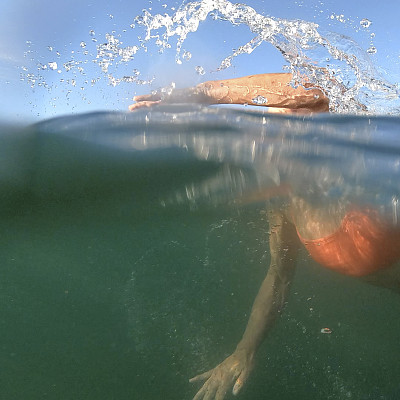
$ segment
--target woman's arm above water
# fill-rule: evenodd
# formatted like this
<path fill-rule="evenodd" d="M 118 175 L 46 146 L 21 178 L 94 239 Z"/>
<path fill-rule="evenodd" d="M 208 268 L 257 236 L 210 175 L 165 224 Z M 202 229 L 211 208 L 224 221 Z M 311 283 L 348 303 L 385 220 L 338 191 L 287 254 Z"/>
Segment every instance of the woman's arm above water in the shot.
<path fill-rule="evenodd" d="M 225 80 L 208 81 L 191 88 L 173 90 L 168 94 L 158 92 L 148 95 L 143 95 L 134 97 L 135 103 L 128 108 L 132 111 L 139 108 L 148 107 L 158 104 L 185 103 L 216 104 L 244 104 L 270 107 L 294 111 L 315 112 L 325 112 L 329 111 L 329 100 L 320 89 L 314 87 L 310 84 L 306 84 L 307 87 L 299 86 L 295 88 L 291 86 L 292 74 L 288 73 L 274 73 L 270 74 L 261 74 Z"/>
<path fill-rule="evenodd" d="M 267 275 L 262 284 L 254 302 L 248 323 L 243 336 L 233 353 L 215 368 L 208 371 L 191 379 L 190 382 L 205 381 L 193 400 L 208 399 L 222 400 L 228 391 L 232 390 L 233 394 L 238 394 L 248 378 L 254 366 L 255 353 L 273 325 L 275 320 L 282 310 L 285 304 L 290 284 L 293 277 L 298 247 L 298 239 L 296 231 L 293 225 L 289 223 L 281 212 L 272 211 L 269 213 L 271 262 Z"/>

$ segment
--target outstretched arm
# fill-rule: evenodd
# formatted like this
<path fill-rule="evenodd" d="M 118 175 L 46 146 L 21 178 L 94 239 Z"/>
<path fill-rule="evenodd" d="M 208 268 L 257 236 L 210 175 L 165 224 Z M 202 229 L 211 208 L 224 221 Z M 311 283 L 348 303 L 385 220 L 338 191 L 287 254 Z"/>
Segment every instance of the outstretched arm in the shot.
<path fill-rule="evenodd" d="M 130 110 L 146 107 L 161 103 L 190 103 L 213 104 L 243 104 L 264 106 L 301 112 L 322 112 L 329 111 L 329 100 L 320 89 L 314 87 L 310 84 L 306 84 L 307 88 L 302 86 L 295 88 L 290 85 L 292 78 L 292 74 L 288 73 L 276 73 L 272 74 L 261 74 L 225 80 L 208 81 L 191 88 L 173 90 L 169 95 L 158 92 L 154 94 L 133 97 L 136 103 L 130 106 Z"/>
<path fill-rule="evenodd" d="M 263 282 L 255 300 L 245 332 L 234 353 L 215 368 L 191 379 L 191 382 L 206 380 L 206 381 L 193 400 L 208 399 L 222 400 L 227 392 L 233 385 L 233 394 L 237 394 L 244 384 L 250 374 L 254 364 L 255 353 L 283 308 L 286 300 L 290 284 L 293 278 L 298 242 L 298 237 L 294 226 L 288 222 L 283 213 L 276 211 L 269 212 L 271 263 L 267 275 Z"/>

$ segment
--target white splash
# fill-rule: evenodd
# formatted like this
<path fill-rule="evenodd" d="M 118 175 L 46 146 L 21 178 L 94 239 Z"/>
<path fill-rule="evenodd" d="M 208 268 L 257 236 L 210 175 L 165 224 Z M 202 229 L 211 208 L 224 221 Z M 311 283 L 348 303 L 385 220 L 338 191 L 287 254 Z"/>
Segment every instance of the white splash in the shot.
<path fill-rule="evenodd" d="M 250 54 L 264 42 L 268 42 L 281 51 L 283 57 L 288 63 L 287 69 L 293 73 L 293 85 L 300 85 L 305 81 L 313 82 L 327 93 L 331 100 L 331 111 L 346 113 L 400 113 L 400 93 L 397 87 L 389 83 L 379 75 L 368 55 L 378 52 L 373 45 L 366 52 L 354 41 L 348 37 L 331 32 L 323 32 L 316 23 L 299 20 L 288 20 L 265 16 L 258 13 L 251 7 L 244 4 L 234 4 L 227 0 L 203 0 L 190 2 L 180 7 L 175 14 L 154 15 L 145 10 L 141 16 L 136 17 L 135 23 L 145 29 L 145 36 L 141 46 L 152 39 L 162 51 L 171 47 L 169 41 L 172 36 L 177 36 L 176 53 L 176 63 L 181 63 L 182 46 L 188 35 L 195 32 L 201 23 L 210 16 L 216 20 L 228 21 L 233 25 L 246 25 L 255 36 L 221 61 L 216 70 L 222 70 L 230 67 L 234 58 L 242 54 Z M 372 22 L 363 18 L 360 22 L 362 27 L 368 28 Z"/>
<path fill-rule="evenodd" d="M 232 66 L 235 58 L 242 55 L 248 56 L 263 43 L 269 43 L 280 51 L 286 64 L 285 69 L 293 74 L 292 85 L 300 85 L 306 81 L 313 82 L 329 96 L 331 110 L 340 113 L 400 114 L 400 91 L 398 87 L 386 81 L 377 71 L 370 57 L 376 53 L 377 49 L 372 43 L 368 49 L 364 50 L 354 41 L 348 37 L 332 32 L 324 31 L 315 23 L 299 20 L 288 20 L 262 15 L 246 4 L 234 4 L 228 0 L 199 0 L 184 4 L 171 14 L 152 14 L 146 9 L 141 15 L 134 18 L 131 28 L 144 30 L 144 34 L 137 36 L 136 43 L 123 44 L 120 35 L 106 33 L 104 42 L 96 46 L 95 58 L 87 49 L 88 45 L 87 41 L 81 41 L 80 46 L 84 60 L 78 60 L 71 51 L 71 59 L 63 64 L 62 72 L 85 75 L 84 64 L 91 61 L 97 64 L 110 85 L 115 86 L 124 83 L 143 85 L 152 83 L 154 78 L 143 79 L 137 67 L 137 56 L 147 57 L 149 44 L 155 45 L 159 53 L 174 51 L 176 64 L 181 64 L 195 58 L 195 52 L 182 47 L 189 34 L 195 34 L 202 22 L 209 18 L 219 21 L 230 22 L 232 26 L 244 25 L 254 34 L 253 38 L 222 58 L 215 70 L 223 70 Z M 20 74 L 31 86 L 40 85 L 47 87 L 44 75 Z M 119 65 L 131 66 L 132 73 L 117 77 Z M 372 22 L 364 18 L 360 20 L 360 27 L 367 29 L 371 26 Z M 57 63 L 53 60 L 47 63 L 47 70 L 57 70 Z M 205 75 L 206 70 L 199 65 L 194 68 L 198 75 Z M 95 30 L 89 30 L 89 36 L 92 41 L 97 41 Z M 99 77 L 88 77 L 85 81 L 89 84 Z M 347 23 L 343 16 L 339 22 Z M 38 65 L 38 70 L 43 72 L 43 68 Z M 173 36 L 175 45 L 171 44 Z"/>

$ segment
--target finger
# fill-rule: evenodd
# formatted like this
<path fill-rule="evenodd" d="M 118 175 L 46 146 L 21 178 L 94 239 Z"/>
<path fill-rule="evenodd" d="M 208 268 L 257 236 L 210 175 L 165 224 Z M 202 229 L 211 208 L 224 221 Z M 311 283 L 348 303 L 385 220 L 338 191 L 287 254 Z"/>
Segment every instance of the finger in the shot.
<path fill-rule="evenodd" d="M 206 391 L 206 385 L 203 385 L 201 389 L 197 392 L 193 399 L 194 400 L 199 400 L 204 397 L 203 396 Z"/>
<path fill-rule="evenodd" d="M 148 108 L 156 105 L 160 103 L 160 101 L 143 101 L 130 105 L 128 107 L 130 111 L 132 111 L 143 108 Z"/>
<path fill-rule="evenodd" d="M 232 391 L 233 395 L 237 395 L 240 391 L 244 385 L 248 378 L 249 374 L 249 372 L 245 371 L 243 371 L 236 380 L 235 385 L 234 383 L 233 389 Z"/>
<path fill-rule="evenodd" d="M 229 384 L 224 384 L 220 385 L 217 391 L 215 396 L 215 400 L 223 400 L 225 396 L 228 391 L 229 387 Z"/>
<path fill-rule="evenodd" d="M 138 102 L 145 101 L 153 101 L 160 100 L 161 98 L 161 94 L 157 92 L 156 93 L 143 95 L 140 95 L 133 97 L 133 100 Z"/>
<path fill-rule="evenodd" d="M 133 99 L 134 101 L 139 102 L 144 101 L 148 101 L 153 99 L 153 95 L 149 94 L 145 94 L 147 95 L 142 95 L 134 96 Z"/>
<path fill-rule="evenodd" d="M 213 369 L 207 371 L 202 374 L 200 374 L 194 377 L 189 379 L 190 384 L 191 383 L 208 379 L 211 375 L 213 371 Z"/>
<path fill-rule="evenodd" d="M 207 385 L 207 390 L 206 388 L 205 394 L 203 400 L 211 400 L 215 399 L 215 394 L 218 388 L 218 385 L 213 382 L 213 384 Z"/>
<path fill-rule="evenodd" d="M 146 108 L 150 107 L 153 103 L 154 102 L 146 101 L 142 101 L 133 104 L 129 106 L 129 110 L 131 111 L 142 108 Z"/>
<path fill-rule="evenodd" d="M 136 103 L 128 106 L 129 111 L 133 111 L 140 108 L 141 107 L 137 104 L 139 103 Z"/>
<path fill-rule="evenodd" d="M 236 381 L 233 387 L 232 393 L 234 394 L 232 395 L 237 395 L 243 387 L 244 383 L 240 377 L 236 380 Z"/>
<path fill-rule="evenodd" d="M 211 384 L 210 385 L 210 381 L 207 381 L 197 393 L 193 399 L 194 400 L 201 400 L 199 399 L 207 400 L 211 400 L 214 396 L 215 390 L 216 392 L 215 385 Z"/>

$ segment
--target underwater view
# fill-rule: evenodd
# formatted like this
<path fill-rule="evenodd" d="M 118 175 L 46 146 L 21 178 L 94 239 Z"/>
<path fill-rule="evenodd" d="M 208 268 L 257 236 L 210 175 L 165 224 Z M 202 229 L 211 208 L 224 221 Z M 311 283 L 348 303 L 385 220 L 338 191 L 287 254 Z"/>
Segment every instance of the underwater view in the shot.
<path fill-rule="evenodd" d="M 397 5 L 388 13 L 369 1 L 362 10 L 343 1 L 284 1 L 272 4 L 254 0 L 239 4 L 226 0 L 170 2 L 74 2 L 57 7 L 46 0 L 39 7 L 6 0 L 1 20 L 9 39 L 1 44 L 0 181 L 1 244 L 1 399 L 186 399 L 203 400 L 242 399 L 299 400 L 340 399 L 391 400 L 399 399 L 400 263 L 400 52 L 398 44 Z"/>

